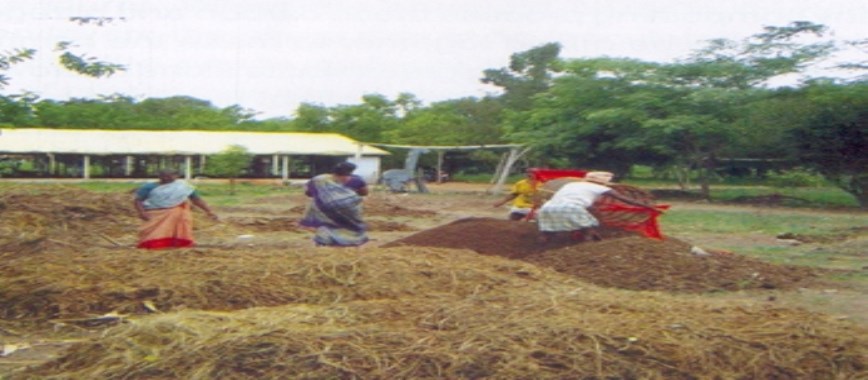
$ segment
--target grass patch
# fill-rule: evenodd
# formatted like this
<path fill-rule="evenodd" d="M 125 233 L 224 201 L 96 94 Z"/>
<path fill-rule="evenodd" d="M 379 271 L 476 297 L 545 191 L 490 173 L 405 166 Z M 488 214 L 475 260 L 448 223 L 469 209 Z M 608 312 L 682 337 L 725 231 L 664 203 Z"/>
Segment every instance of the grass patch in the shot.
<path fill-rule="evenodd" d="M 779 210 L 773 214 L 764 212 L 761 207 L 754 210 L 736 209 L 731 210 L 721 209 L 706 210 L 702 209 L 682 209 L 674 208 L 665 214 L 661 219 L 661 224 L 667 229 L 690 232 L 715 233 L 730 233 L 734 234 L 749 233 L 777 234 L 786 233 L 813 235 L 830 234 L 850 229 L 855 226 L 863 226 L 868 225 L 868 214 L 828 213 L 809 214 L 804 212 Z"/>
<path fill-rule="evenodd" d="M 712 199 L 718 201 L 731 202 L 746 198 L 768 196 L 773 194 L 777 194 L 793 200 L 784 205 L 797 207 L 801 206 L 812 207 L 857 208 L 858 204 L 853 196 L 837 187 L 795 187 L 785 188 L 761 186 L 722 186 L 712 187 Z"/>

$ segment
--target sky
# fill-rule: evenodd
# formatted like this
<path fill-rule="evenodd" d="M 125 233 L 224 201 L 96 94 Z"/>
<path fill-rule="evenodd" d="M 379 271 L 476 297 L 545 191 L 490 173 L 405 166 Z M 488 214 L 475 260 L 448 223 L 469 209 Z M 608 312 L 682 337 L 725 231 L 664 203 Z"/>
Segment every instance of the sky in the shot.
<path fill-rule="evenodd" d="M 236 105 L 258 112 L 256 118 L 291 117 L 301 102 L 325 106 L 359 104 L 364 94 L 381 94 L 392 100 L 402 93 L 411 93 L 426 104 L 444 100 L 496 94 L 498 89 L 480 82 L 484 69 L 508 67 L 510 55 L 555 41 L 562 46 L 561 58 L 626 57 L 666 63 L 686 56 L 712 38 L 739 40 L 761 31 L 763 26 L 782 26 L 800 19 L 830 26 L 837 39 L 868 39 L 868 0 L 815 0 L 810 2 L 775 0 L 381 0 L 0 0 L 0 53 L 19 48 L 37 48 L 37 59 L 14 66 L 3 74 L 12 79 L 0 94 L 32 92 L 44 99 L 94 98 L 101 95 L 122 94 L 141 99 L 182 95 L 210 101 L 217 107 Z M 82 77 L 61 69 L 51 53 L 57 41 L 72 41 L 78 46 L 72 51 L 126 66 L 128 70 L 103 79 Z M 102 26 L 72 24 L 70 16 L 112 17 L 115 21 Z"/>

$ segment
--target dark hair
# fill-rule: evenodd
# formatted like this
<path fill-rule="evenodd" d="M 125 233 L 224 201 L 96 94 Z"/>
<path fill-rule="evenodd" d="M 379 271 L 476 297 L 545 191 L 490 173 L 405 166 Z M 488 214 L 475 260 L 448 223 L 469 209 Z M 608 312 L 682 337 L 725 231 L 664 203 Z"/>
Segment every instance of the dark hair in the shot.
<path fill-rule="evenodd" d="M 333 168 L 332 173 L 336 175 L 342 175 L 344 176 L 352 174 L 355 169 L 356 169 L 356 165 L 352 163 L 348 162 L 340 162 Z"/>

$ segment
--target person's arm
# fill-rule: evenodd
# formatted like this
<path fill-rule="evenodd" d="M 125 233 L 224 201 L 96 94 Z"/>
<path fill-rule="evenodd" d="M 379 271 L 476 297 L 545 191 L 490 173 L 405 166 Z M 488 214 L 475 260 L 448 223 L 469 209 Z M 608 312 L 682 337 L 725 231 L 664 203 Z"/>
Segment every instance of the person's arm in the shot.
<path fill-rule="evenodd" d="M 312 180 L 309 180 L 305 185 L 305 195 L 312 198 L 314 197 L 316 193 L 314 188 L 313 185 Z"/>
<path fill-rule="evenodd" d="M 150 183 L 143 185 L 133 191 L 134 199 L 134 207 L 140 219 L 146 221 L 150 219 L 150 217 L 147 213 L 143 202 L 148 196 L 150 191 L 154 186 Z"/>
<path fill-rule="evenodd" d="M 519 194 L 515 193 L 510 193 L 510 194 L 506 196 L 506 197 L 499 201 L 494 204 L 493 207 L 499 207 L 516 198 Z"/>
<path fill-rule="evenodd" d="M 356 190 L 357 194 L 361 196 L 366 196 L 369 194 L 369 190 L 366 184 L 360 188 Z"/>
<path fill-rule="evenodd" d="M 634 199 L 627 197 L 613 189 L 606 192 L 605 194 L 625 203 L 636 206 L 648 209 L 650 210 L 659 211 L 655 206 L 647 203 L 638 201 Z"/>
<path fill-rule="evenodd" d="M 194 195 L 189 198 L 193 204 L 205 212 L 211 219 L 218 220 L 218 216 L 212 211 L 207 203 L 200 196 Z"/>
<path fill-rule="evenodd" d="M 351 175 L 347 181 L 344 185 L 352 189 L 360 196 L 366 196 L 369 194 L 369 190 L 366 181 L 361 177 L 357 175 Z"/>
<path fill-rule="evenodd" d="M 134 198 L 134 207 L 140 219 L 147 221 L 151 217 L 147 214 L 143 204 L 142 200 L 138 198 Z"/>

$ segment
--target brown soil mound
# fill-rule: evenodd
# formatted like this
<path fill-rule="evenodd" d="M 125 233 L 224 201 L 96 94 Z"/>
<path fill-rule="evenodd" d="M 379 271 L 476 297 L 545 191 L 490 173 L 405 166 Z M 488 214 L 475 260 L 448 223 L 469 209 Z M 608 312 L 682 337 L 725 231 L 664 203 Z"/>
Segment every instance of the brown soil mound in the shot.
<path fill-rule="evenodd" d="M 734 254 L 713 254 L 706 256 L 697 256 L 691 253 L 691 244 L 670 237 L 662 241 L 651 240 L 632 233 L 609 229 L 601 230 L 604 240 L 600 242 L 578 242 L 565 239 L 544 245 L 537 242 L 538 232 L 534 223 L 513 222 L 489 218 L 469 218 L 424 231 L 382 246 L 418 246 L 469 249 L 485 255 L 494 255 L 523 260 L 551 268 L 599 285 L 637 290 L 655 290 L 689 292 L 702 292 L 759 288 L 790 288 L 801 286 L 819 274 L 814 268 L 776 265 Z"/>
<path fill-rule="evenodd" d="M 464 379 L 479 378 L 589 379 L 806 378 L 858 378 L 867 371 L 863 356 L 868 348 L 865 329 L 805 311 L 722 301 L 700 301 L 657 294 L 598 288 L 564 275 L 519 261 L 433 248 L 406 247 L 368 251 L 321 249 L 286 258 L 282 252 L 236 252 L 236 265 L 223 265 L 221 269 L 256 267 L 259 273 L 232 273 L 232 283 L 220 289 L 200 283 L 201 300 L 242 300 L 291 284 L 280 280 L 283 276 L 294 280 L 297 302 L 273 299 L 282 306 L 223 312 L 188 310 L 138 317 L 105 332 L 101 337 L 77 344 L 56 360 L 10 375 L 10 379 L 51 378 L 208 378 L 231 379 L 266 378 Z M 268 256 L 282 257 L 291 264 L 268 271 L 262 261 Z M 208 273 L 219 277 L 222 273 L 209 266 L 185 281 L 191 285 Z M 201 252 L 200 265 L 211 261 L 213 252 Z M 243 256 L 251 262 L 240 266 Z"/>

